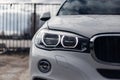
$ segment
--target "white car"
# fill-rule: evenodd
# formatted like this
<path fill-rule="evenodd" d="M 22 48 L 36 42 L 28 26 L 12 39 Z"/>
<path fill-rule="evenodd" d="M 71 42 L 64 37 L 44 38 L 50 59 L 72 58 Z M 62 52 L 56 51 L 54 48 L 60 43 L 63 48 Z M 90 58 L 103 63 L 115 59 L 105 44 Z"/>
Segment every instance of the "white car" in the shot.
<path fill-rule="evenodd" d="M 41 20 L 48 20 L 37 33 L 35 35 L 32 41 L 32 46 L 30 52 L 30 74 L 31 80 L 120 80 L 120 0 L 68 0 L 64 2 L 64 3 L 58 11 L 57 15 L 53 17 L 49 20 L 47 19 L 51 18 L 49 13 L 45 13 L 41 19 Z"/>

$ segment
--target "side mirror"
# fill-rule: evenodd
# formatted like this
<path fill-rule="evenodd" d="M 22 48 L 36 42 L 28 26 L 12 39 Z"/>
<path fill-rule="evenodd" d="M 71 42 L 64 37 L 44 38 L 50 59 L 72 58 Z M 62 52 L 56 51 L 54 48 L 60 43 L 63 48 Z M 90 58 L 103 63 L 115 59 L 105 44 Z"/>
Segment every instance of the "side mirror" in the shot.
<path fill-rule="evenodd" d="M 40 20 L 45 21 L 49 20 L 51 17 L 51 16 L 50 12 L 48 12 L 44 13 L 41 17 Z"/>

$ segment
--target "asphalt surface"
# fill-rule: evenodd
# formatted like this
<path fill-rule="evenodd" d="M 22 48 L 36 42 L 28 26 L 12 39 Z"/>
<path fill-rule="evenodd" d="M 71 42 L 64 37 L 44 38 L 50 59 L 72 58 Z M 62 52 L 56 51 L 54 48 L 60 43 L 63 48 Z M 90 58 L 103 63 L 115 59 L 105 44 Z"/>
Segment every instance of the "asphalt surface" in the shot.
<path fill-rule="evenodd" d="M 28 62 L 29 64 L 29 55 L 28 54 L 24 55 L 26 54 L 13 54 L 11 55 L 0 55 L 0 80 L 30 80 L 29 77 Z"/>

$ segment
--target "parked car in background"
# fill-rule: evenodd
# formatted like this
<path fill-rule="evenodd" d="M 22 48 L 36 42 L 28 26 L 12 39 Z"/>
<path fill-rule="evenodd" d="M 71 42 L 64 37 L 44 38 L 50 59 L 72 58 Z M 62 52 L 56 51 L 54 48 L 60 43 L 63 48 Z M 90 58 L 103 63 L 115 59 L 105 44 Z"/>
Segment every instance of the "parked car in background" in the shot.
<path fill-rule="evenodd" d="M 120 0 L 68 0 L 64 2 L 64 3 L 58 11 L 57 15 L 53 17 L 49 20 L 47 19 L 51 18 L 49 13 L 45 13 L 41 18 L 41 20 L 48 20 L 41 28 L 37 32 L 34 36 L 30 52 L 30 76 L 31 80 L 119 80 L 120 78 Z"/>

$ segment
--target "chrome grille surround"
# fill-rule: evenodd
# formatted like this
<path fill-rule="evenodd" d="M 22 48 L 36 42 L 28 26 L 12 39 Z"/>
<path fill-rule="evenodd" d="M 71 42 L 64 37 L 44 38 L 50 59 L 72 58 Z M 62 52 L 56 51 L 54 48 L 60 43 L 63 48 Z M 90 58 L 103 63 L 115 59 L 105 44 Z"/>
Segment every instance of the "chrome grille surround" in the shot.
<path fill-rule="evenodd" d="M 95 41 L 97 38 L 104 37 L 114 37 L 115 36 L 120 37 L 120 34 L 100 34 L 93 36 L 90 40 L 90 51 L 91 55 L 93 58 L 94 59 L 98 62 L 102 64 L 103 64 L 107 65 L 105 64 L 110 65 L 120 66 L 120 63 L 114 63 L 108 62 L 101 60 L 96 57 L 95 48 Z"/>

